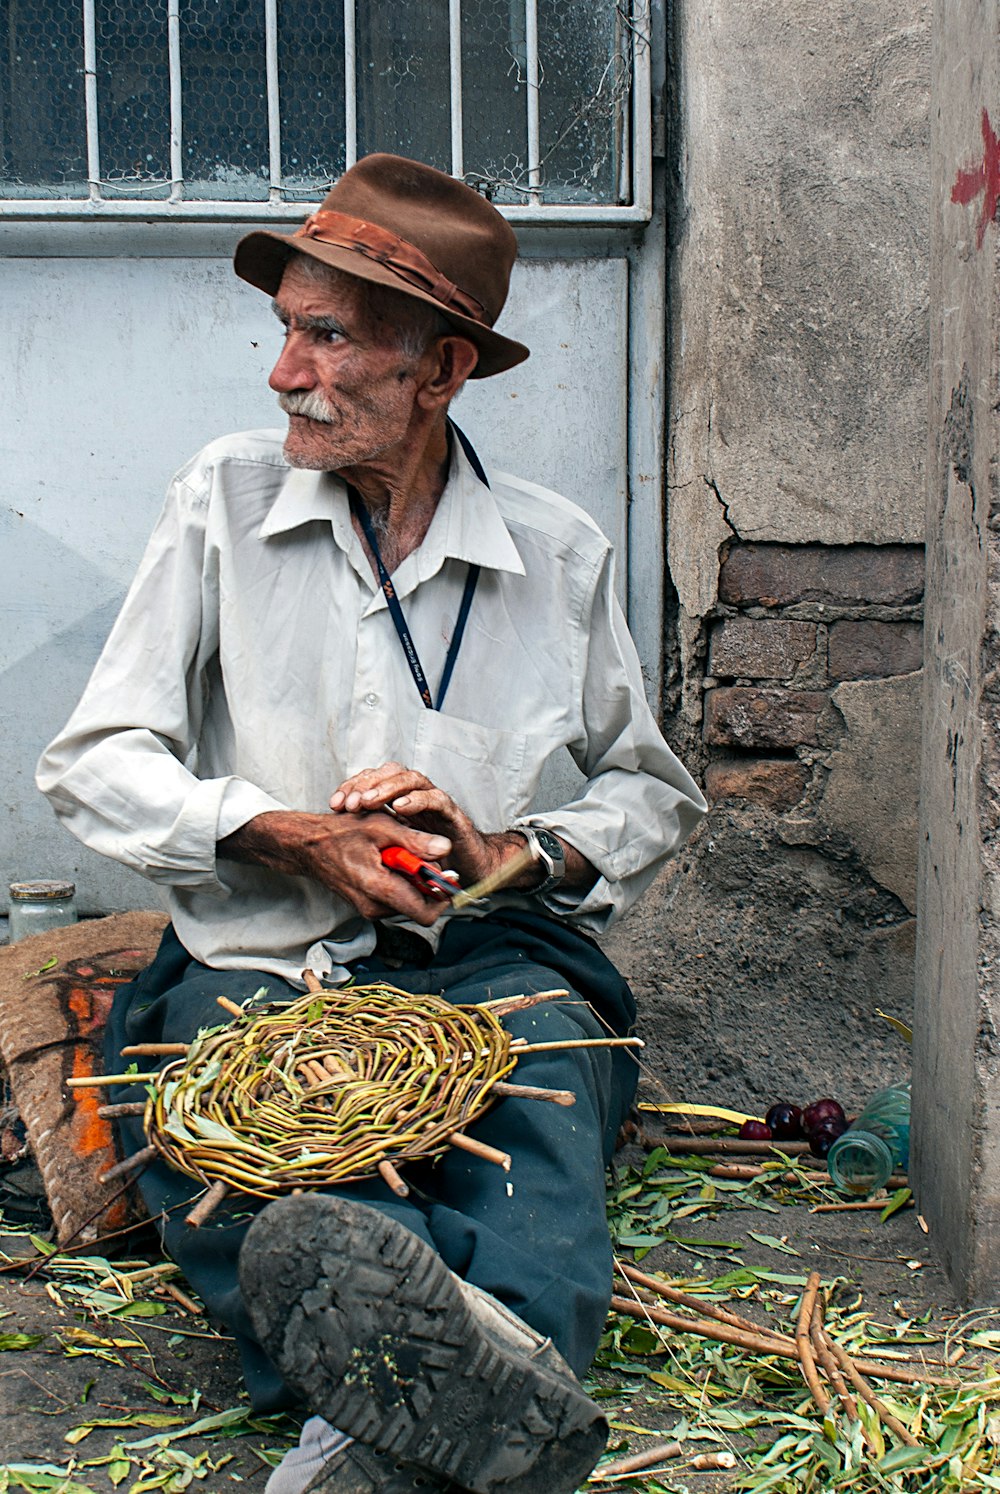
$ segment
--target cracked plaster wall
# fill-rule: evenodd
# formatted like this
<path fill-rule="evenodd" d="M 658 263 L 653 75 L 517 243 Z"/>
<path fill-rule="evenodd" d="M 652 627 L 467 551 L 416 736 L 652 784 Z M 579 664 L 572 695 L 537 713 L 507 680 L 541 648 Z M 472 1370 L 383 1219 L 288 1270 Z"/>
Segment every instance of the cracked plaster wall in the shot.
<path fill-rule="evenodd" d="M 923 452 L 926 421 L 929 6 L 922 0 L 878 0 L 822 7 L 796 0 L 701 5 L 681 0 L 675 14 L 677 93 L 674 117 L 675 181 L 670 410 L 671 568 L 681 603 L 691 616 L 701 616 L 714 599 L 712 555 L 724 538 L 829 543 L 918 541 L 922 534 Z"/>

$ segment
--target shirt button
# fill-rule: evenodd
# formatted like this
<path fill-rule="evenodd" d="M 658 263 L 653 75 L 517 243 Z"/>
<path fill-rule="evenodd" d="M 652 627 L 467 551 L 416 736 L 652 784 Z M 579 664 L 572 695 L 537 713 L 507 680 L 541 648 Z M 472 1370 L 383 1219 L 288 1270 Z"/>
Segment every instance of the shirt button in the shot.
<path fill-rule="evenodd" d="M 370 709 L 374 709 L 380 700 L 377 694 L 373 692 L 368 692 L 364 698 L 364 702 Z"/>

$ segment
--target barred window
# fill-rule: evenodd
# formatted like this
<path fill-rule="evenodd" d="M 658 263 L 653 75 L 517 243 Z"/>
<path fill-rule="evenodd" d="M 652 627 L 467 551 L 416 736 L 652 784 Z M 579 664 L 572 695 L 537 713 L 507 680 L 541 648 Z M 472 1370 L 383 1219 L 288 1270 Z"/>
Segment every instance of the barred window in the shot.
<path fill-rule="evenodd" d="M 504 208 L 603 210 L 637 204 L 634 111 L 636 90 L 647 74 L 644 0 L 396 0 L 116 0 L 0 0 L 0 195 L 10 206 L 79 203 L 152 212 L 212 204 L 246 208 L 318 200 L 351 161 L 375 149 L 412 155 L 479 186 Z"/>

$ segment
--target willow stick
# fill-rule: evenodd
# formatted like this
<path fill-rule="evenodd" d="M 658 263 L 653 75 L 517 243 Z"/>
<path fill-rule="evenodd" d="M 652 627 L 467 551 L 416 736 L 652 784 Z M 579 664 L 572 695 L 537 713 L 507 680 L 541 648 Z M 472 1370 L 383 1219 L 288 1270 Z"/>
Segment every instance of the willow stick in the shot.
<path fill-rule="evenodd" d="M 448 1142 L 452 1146 L 500 1166 L 506 1171 L 510 1171 L 512 1160 L 509 1154 L 470 1137 L 459 1131 L 454 1131 L 448 1137 Z"/>
<path fill-rule="evenodd" d="M 452 908 L 457 910 L 476 902 L 503 888 L 518 877 L 521 872 L 534 864 L 535 858 L 529 847 L 509 859 L 493 873 L 467 888 L 458 890 L 452 899 Z"/>
<path fill-rule="evenodd" d="M 187 1054 L 190 1045 L 186 1043 L 144 1043 L 125 1046 L 120 1050 L 121 1056 L 181 1056 Z"/>
<path fill-rule="evenodd" d="M 660 1143 L 673 1154 L 711 1155 L 717 1153 L 721 1155 L 770 1156 L 780 1160 L 780 1156 L 797 1156 L 809 1150 L 809 1143 L 804 1141 L 793 1141 L 783 1142 L 743 1140 L 731 1137 L 716 1138 L 696 1136 L 664 1136 Z"/>
<path fill-rule="evenodd" d="M 659 1443 L 645 1450 L 621 1459 L 597 1471 L 592 1476 L 593 1480 L 598 1483 L 607 1478 L 619 1477 L 649 1468 L 661 1462 L 682 1456 L 684 1449 L 680 1440 L 667 1443 Z"/>
<path fill-rule="evenodd" d="M 580 1039 L 533 1043 L 512 1042 L 510 1049 L 511 1054 L 518 1056 L 529 1053 L 575 1049 L 617 1047 L 644 1048 L 645 1044 L 643 1040 L 636 1037 L 616 1037 L 599 1039 Z"/>
<path fill-rule="evenodd" d="M 410 1189 L 391 1162 L 383 1158 L 377 1165 L 379 1173 L 383 1180 L 394 1193 L 401 1197 L 409 1197 Z"/>
<path fill-rule="evenodd" d="M 793 1339 L 772 1329 L 760 1326 L 717 1304 L 703 1301 L 639 1270 L 628 1262 L 616 1259 L 615 1265 L 622 1276 L 667 1300 L 686 1307 L 718 1322 L 726 1323 L 743 1331 L 772 1338 L 786 1349 L 793 1350 L 795 1346 Z"/>
<path fill-rule="evenodd" d="M 489 1009 L 496 1017 L 507 1015 L 527 1009 L 539 1004 L 569 997 L 569 989 L 559 988 L 535 993 L 531 995 L 523 994 L 506 998 L 499 998 L 477 1004 Z"/>
<path fill-rule="evenodd" d="M 236 1018 L 243 1018 L 246 1014 L 242 1007 L 223 996 L 216 997 L 218 1004 L 232 1016 Z"/>
<path fill-rule="evenodd" d="M 572 1091 L 556 1090 L 501 1081 L 496 1081 L 490 1088 L 490 1093 L 503 1098 L 517 1098 L 547 1101 L 566 1107 L 575 1106 L 576 1096 Z"/>
<path fill-rule="evenodd" d="M 158 1290 L 168 1295 L 174 1300 L 189 1314 L 197 1317 L 203 1315 L 203 1309 L 198 1306 L 188 1294 L 171 1282 L 163 1282 Z"/>
<path fill-rule="evenodd" d="M 901 1442 L 912 1447 L 921 1446 L 917 1438 L 898 1420 L 878 1398 L 860 1372 L 857 1365 L 839 1343 L 829 1337 L 830 1349 L 860 1395 Z"/>
<path fill-rule="evenodd" d="M 754 1181 L 760 1178 L 770 1181 L 782 1182 L 792 1185 L 804 1183 L 829 1184 L 829 1174 L 810 1171 L 799 1173 L 792 1171 L 783 1171 L 773 1166 L 731 1163 L 719 1163 L 706 1169 L 707 1176 L 740 1181 Z"/>
<path fill-rule="evenodd" d="M 848 1389 L 838 1362 L 831 1348 L 831 1341 L 824 1327 L 821 1304 L 818 1296 L 814 1303 L 810 1325 L 810 1335 L 815 1356 L 850 1419 L 856 1421 L 860 1420 L 857 1403 L 854 1397 Z M 877 1451 L 867 1428 L 862 1427 L 864 1440 L 870 1451 Z"/>
<path fill-rule="evenodd" d="M 811 1214 L 862 1211 L 880 1211 L 889 1206 L 891 1201 L 888 1197 L 877 1200 L 870 1200 L 835 1203 L 822 1203 L 812 1206 L 809 1211 Z M 906 1208 L 915 1207 L 915 1202 L 912 1198 L 895 1207 L 899 1208 Z"/>
<path fill-rule="evenodd" d="M 144 1102 L 124 1102 L 122 1103 L 105 1105 L 98 1107 L 97 1115 L 103 1119 L 114 1119 L 129 1116 L 140 1116 L 144 1114 L 146 1106 Z"/>
<path fill-rule="evenodd" d="M 229 1188 L 226 1182 L 219 1180 L 211 1186 L 185 1218 L 185 1223 L 194 1228 L 200 1227 L 223 1201 L 227 1195 Z"/>
<path fill-rule="evenodd" d="M 648 1317 L 651 1321 L 680 1332 L 693 1334 L 739 1347 L 755 1353 L 792 1358 L 798 1358 L 795 1347 L 786 1348 L 779 1342 L 756 1332 L 752 1333 L 727 1325 L 706 1320 L 698 1321 L 654 1306 L 643 1301 L 612 1295 L 611 1304 L 616 1310 L 633 1318 Z"/>
<path fill-rule="evenodd" d="M 324 989 L 321 982 L 315 972 L 311 969 L 304 969 L 301 977 L 309 993 L 314 994 L 321 993 Z"/>
<path fill-rule="evenodd" d="M 809 1277 L 802 1298 L 795 1337 L 802 1374 L 811 1395 L 821 1415 L 826 1415 L 830 1406 L 830 1400 L 822 1385 L 816 1366 L 810 1335 L 810 1327 L 821 1280 L 820 1272 L 814 1270 Z"/>
<path fill-rule="evenodd" d="M 157 1156 L 155 1147 L 147 1146 L 104 1171 L 98 1178 L 98 1182 L 103 1185 L 138 1168 L 142 1168 Z"/>
<path fill-rule="evenodd" d="M 75 1078 L 70 1078 L 65 1081 L 66 1088 L 72 1089 L 94 1087 L 109 1087 L 113 1085 L 125 1086 L 137 1083 L 152 1082 L 160 1077 L 156 1072 L 148 1073 L 97 1075 Z"/>

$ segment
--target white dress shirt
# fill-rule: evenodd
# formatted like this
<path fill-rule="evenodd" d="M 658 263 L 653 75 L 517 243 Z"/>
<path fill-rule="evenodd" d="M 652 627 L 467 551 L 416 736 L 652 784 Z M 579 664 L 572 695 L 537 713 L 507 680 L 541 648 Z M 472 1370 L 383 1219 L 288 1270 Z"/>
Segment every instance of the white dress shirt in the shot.
<path fill-rule="evenodd" d="M 37 782 L 65 824 L 82 841 L 160 884 L 178 936 L 194 958 L 214 968 L 258 968 L 296 980 L 306 964 L 336 980 L 344 961 L 372 951 L 375 932 L 346 901 L 315 882 L 216 857 L 216 843 L 261 812 L 278 809 L 325 812 L 331 792 L 352 773 L 393 759 L 421 772 L 455 799 L 483 832 L 529 823 L 549 828 L 578 849 L 600 873 L 587 893 L 556 890 L 544 903 L 587 931 L 600 932 L 639 896 L 706 809 L 698 788 L 665 743 L 648 708 L 635 651 L 614 595 L 612 547 L 584 511 L 548 490 L 495 471 L 483 485 L 456 440 L 445 490 L 423 543 L 394 572 L 393 581 L 426 674 L 435 694 L 471 563 L 483 568 L 443 712 L 428 710 L 418 694 L 383 596 L 351 523 L 346 488 L 331 474 L 289 469 L 282 456 L 283 431 L 241 433 L 213 442 L 178 473 L 120 615 L 72 719 L 40 759 Z M 542 768 L 563 747 L 588 779 L 573 800 L 553 812 L 531 812 Z"/>

